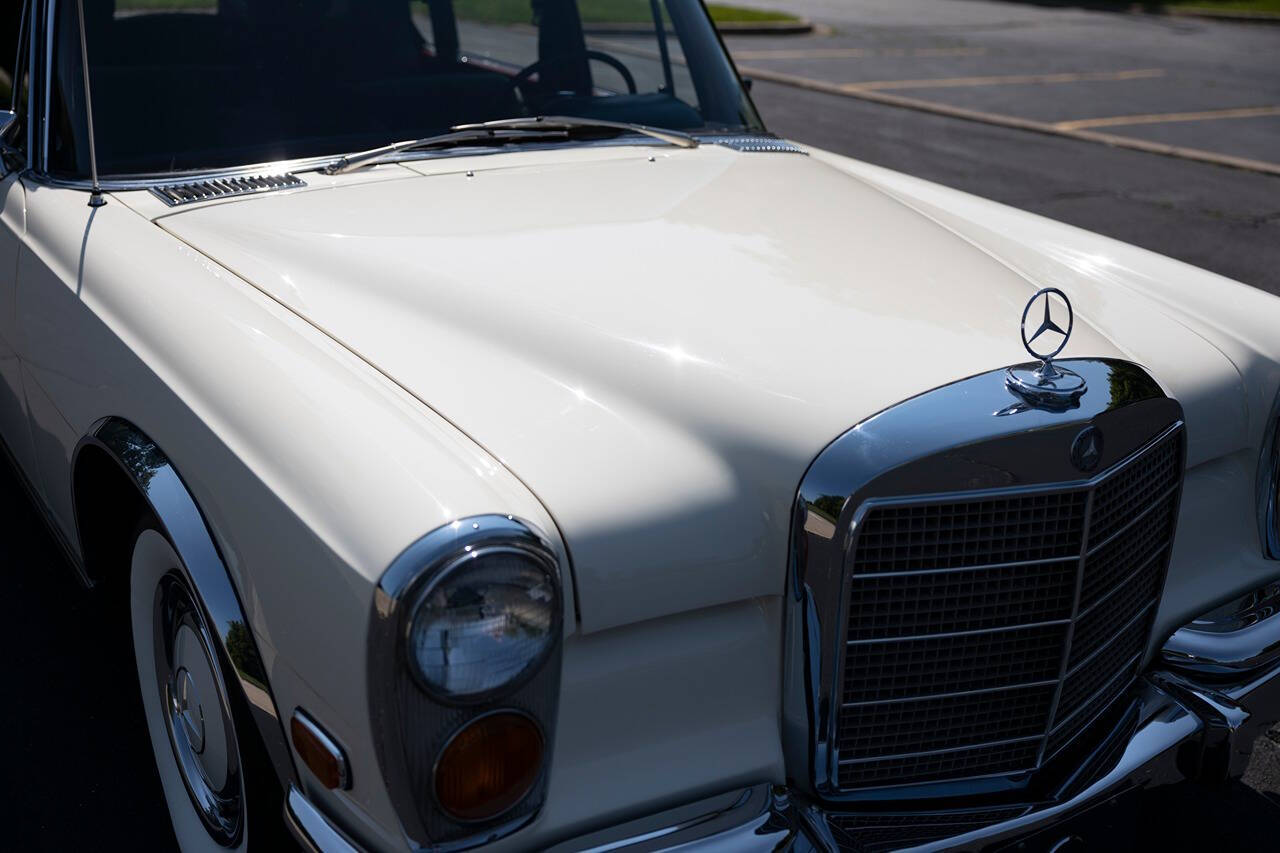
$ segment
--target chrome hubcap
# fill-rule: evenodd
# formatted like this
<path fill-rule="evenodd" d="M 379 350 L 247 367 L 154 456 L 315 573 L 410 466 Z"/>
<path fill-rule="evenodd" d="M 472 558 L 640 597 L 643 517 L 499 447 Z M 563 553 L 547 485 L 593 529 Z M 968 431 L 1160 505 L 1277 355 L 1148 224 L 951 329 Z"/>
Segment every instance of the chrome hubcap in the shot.
<path fill-rule="evenodd" d="M 180 668 L 175 676 L 176 686 L 174 693 L 174 711 L 182 725 L 183 732 L 195 753 L 200 754 L 204 748 L 204 714 L 192 676 L 186 668 Z"/>
<path fill-rule="evenodd" d="M 181 576 L 176 571 L 165 576 L 157 587 L 154 628 L 156 678 L 162 700 L 167 731 L 178 769 L 195 809 L 213 840 L 224 846 L 233 846 L 240 840 L 243 824 L 243 792 L 237 741 L 225 687 L 220 676 L 213 642 L 202 615 Z"/>

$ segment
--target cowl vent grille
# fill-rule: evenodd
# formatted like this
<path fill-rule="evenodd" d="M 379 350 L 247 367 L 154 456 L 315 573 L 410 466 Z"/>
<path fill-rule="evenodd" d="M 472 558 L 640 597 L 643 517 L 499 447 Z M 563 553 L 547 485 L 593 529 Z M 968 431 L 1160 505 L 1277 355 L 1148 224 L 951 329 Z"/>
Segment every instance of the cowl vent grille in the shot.
<path fill-rule="evenodd" d="M 305 187 L 306 183 L 294 174 L 263 175 L 214 179 L 159 186 L 152 189 L 153 193 L 171 207 L 218 199 L 294 188 Z"/>
<path fill-rule="evenodd" d="M 742 152 L 755 153 L 784 153 L 807 154 L 804 150 L 796 145 L 781 139 L 767 136 L 748 136 L 724 136 L 711 138 L 708 141 Z"/>

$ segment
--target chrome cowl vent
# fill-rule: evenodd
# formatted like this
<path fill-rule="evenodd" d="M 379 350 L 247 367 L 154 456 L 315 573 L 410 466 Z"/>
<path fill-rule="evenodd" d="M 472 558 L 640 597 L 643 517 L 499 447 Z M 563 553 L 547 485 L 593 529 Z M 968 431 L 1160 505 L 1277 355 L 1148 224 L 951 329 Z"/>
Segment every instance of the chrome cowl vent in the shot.
<path fill-rule="evenodd" d="M 1052 411 L 1016 404 L 995 371 L 912 399 L 857 426 L 823 452 L 806 476 L 797 510 L 788 634 L 791 653 L 786 714 L 789 761 L 806 760 L 816 794 L 835 800 L 857 798 L 868 789 L 937 787 L 962 781 L 970 788 L 1022 785 L 1076 741 L 1098 739 L 1145 657 L 1175 534 L 1184 452 L 1181 411 L 1140 368 L 1123 362 L 1083 360 L 1071 363 L 1091 387 L 1077 409 Z M 801 719 L 807 720 L 807 750 L 799 745 Z"/>

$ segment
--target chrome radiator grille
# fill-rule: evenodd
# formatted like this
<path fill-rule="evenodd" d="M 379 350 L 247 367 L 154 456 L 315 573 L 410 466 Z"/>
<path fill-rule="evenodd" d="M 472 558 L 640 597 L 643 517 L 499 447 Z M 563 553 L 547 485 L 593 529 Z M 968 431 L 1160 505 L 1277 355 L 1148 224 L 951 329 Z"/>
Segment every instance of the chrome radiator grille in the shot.
<path fill-rule="evenodd" d="M 1033 770 L 1072 741 L 1133 682 L 1149 636 L 1168 561 L 1181 481 L 1182 429 L 1170 431 L 1090 484 L 952 500 L 870 502 L 856 525 L 849 569 L 850 596 L 836 736 L 839 786 L 843 789 L 939 781 Z"/>

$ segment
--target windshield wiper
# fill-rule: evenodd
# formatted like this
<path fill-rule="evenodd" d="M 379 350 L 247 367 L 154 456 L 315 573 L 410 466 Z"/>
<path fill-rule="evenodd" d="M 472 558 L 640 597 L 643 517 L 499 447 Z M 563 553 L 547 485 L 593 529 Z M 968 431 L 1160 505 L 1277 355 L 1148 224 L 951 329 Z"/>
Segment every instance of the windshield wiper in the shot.
<path fill-rule="evenodd" d="M 445 133 L 414 140 L 407 140 L 343 156 L 323 168 L 324 174 L 337 175 L 374 162 L 396 153 L 423 149 L 457 147 L 472 144 L 506 144 L 513 141 L 538 141 L 550 139 L 567 139 L 569 134 L 562 129 L 552 128 L 535 130 L 494 128 L 485 128 L 477 126 L 458 126 Z"/>
<path fill-rule="evenodd" d="M 324 167 L 323 171 L 330 175 L 340 174 L 400 152 L 433 148 L 455 147 L 470 144 L 507 144 L 515 142 L 543 141 L 549 139 L 568 139 L 574 130 L 600 130 L 641 134 L 683 148 L 694 148 L 700 144 L 696 138 L 678 131 L 664 130 L 638 124 L 563 116 L 539 116 L 514 118 L 471 124 L 457 125 L 447 133 L 415 140 L 406 140 L 377 148 L 345 155 Z"/>
<path fill-rule="evenodd" d="M 609 130 L 641 134 L 683 148 L 696 148 L 699 144 L 698 139 L 688 134 L 678 131 L 662 129 L 640 124 L 569 116 L 536 116 L 512 118 L 457 126 L 453 130 L 502 129 L 541 130 L 557 130 L 569 132 L 580 129 Z"/>

